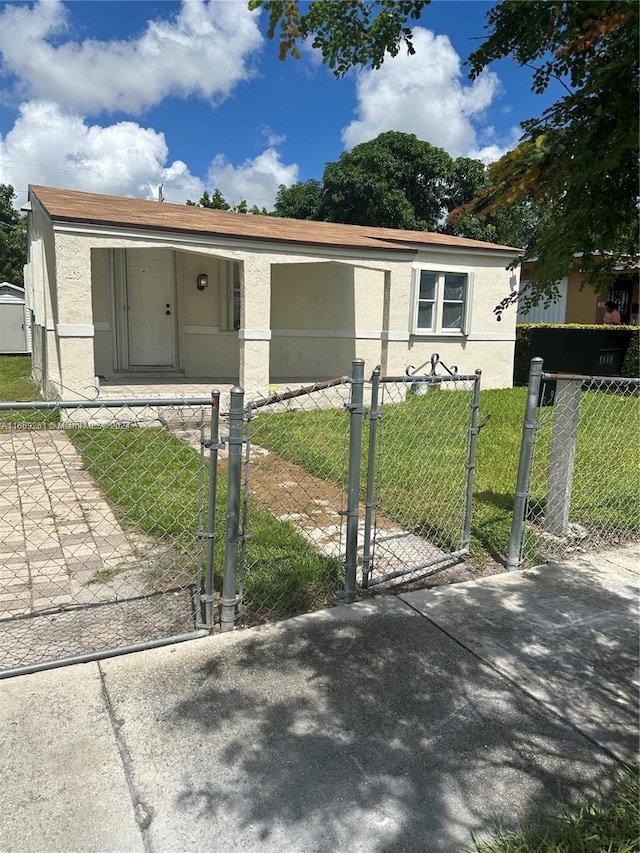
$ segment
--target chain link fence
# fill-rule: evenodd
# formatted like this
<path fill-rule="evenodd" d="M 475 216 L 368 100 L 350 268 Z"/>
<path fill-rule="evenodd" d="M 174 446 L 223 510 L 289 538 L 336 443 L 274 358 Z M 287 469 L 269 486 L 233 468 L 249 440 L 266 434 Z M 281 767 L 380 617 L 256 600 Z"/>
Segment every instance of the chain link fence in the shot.
<path fill-rule="evenodd" d="M 531 370 L 508 564 L 510 569 L 551 559 L 559 559 L 579 552 L 614 546 L 637 539 L 640 529 L 640 469 L 639 465 L 640 405 L 640 379 L 578 376 L 542 372 L 542 361 L 534 358 Z"/>
<path fill-rule="evenodd" d="M 55 403 L 19 403 L 20 409 L 0 404 L 0 669 L 6 673 L 26 666 L 193 635 L 202 623 L 198 596 L 202 573 L 202 544 L 200 529 L 205 508 L 202 485 L 206 463 L 200 440 L 211 410 L 206 400 L 130 401 L 106 404 L 86 401 Z"/>
<path fill-rule="evenodd" d="M 350 378 L 346 377 L 308 386 L 272 388 L 268 394 L 249 401 L 245 410 L 247 443 L 242 478 L 243 482 L 242 545 L 244 551 L 240 572 L 243 621 L 252 623 L 308 611 L 336 603 L 341 599 L 346 542 L 345 515 L 348 472 Z M 272 518 L 278 522 L 278 536 L 274 535 Z"/>
<path fill-rule="evenodd" d="M 447 370 L 442 376 L 435 373 L 436 360 L 430 374 L 373 378 L 368 453 L 368 475 L 367 512 L 372 524 L 365 520 L 363 550 L 363 586 L 368 587 L 401 577 L 406 581 L 434 573 L 469 553 L 471 508 L 479 407 L 480 374 L 461 376 Z"/>
<path fill-rule="evenodd" d="M 436 571 L 468 552 L 479 386 L 479 376 L 437 375 L 364 379 L 364 361 L 353 361 L 352 375 L 300 388 L 272 389 L 265 396 L 245 403 L 243 389 L 233 388 L 221 409 L 220 392 L 213 391 L 210 398 L 0 402 L 0 677 L 64 661 L 87 659 L 285 617 L 356 598 L 359 580 L 361 588 Z"/>

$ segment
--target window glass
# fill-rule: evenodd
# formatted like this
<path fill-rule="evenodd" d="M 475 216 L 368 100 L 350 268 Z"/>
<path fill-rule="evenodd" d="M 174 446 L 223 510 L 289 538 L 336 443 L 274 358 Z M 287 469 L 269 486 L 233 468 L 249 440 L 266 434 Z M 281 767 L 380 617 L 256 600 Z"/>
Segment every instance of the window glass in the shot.
<path fill-rule="evenodd" d="M 425 329 L 432 329 L 433 308 L 433 304 L 425 303 L 419 304 L 418 313 L 418 328 Z"/>
<path fill-rule="evenodd" d="M 420 287 L 419 298 L 432 301 L 435 299 L 436 281 L 436 275 L 433 273 L 421 271 L 420 278 Z"/>
<path fill-rule="evenodd" d="M 445 329 L 458 329 L 462 327 L 463 309 L 462 303 L 444 303 L 443 308 L 443 312 L 442 327 Z"/>
<path fill-rule="evenodd" d="M 444 301 L 453 300 L 463 301 L 464 296 L 464 292 L 466 280 L 466 275 L 462 274 L 452 274 L 449 273 L 445 274 L 444 293 Z"/>

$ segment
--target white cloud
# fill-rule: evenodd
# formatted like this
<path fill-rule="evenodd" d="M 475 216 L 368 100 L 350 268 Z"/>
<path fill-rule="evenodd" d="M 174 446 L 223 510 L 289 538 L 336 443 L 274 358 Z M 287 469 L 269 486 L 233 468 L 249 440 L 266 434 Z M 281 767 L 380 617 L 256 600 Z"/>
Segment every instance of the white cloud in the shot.
<path fill-rule="evenodd" d="M 494 72 L 483 72 L 473 83 L 463 83 L 460 58 L 445 35 L 434 35 L 431 31 L 416 27 L 412 38 L 417 55 L 409 57 L 403 50 L 395 57 L 387 56 L 381 69 L 359 72 L 357 79 L 357 118 L 342 130 L 342 139 L 347 149 L 375 137 L 382 132 L 392 130 L 414 133 L 420 138 L 446 150 L 453 156 L 469 156 L 477 147 L 477 133 L 473 120 L 480 121 L 485 110 L 489 107 L 499 90 L 500 82 Z"/>
<path fill-rule="evenodd" d="M 236 203 L 245 198 L 250 207 L 254 204 L 270 209 L 273 205 L 278 188 L 281 183 L 288 186 L 298 181 L 298 164 L 285 165 L 281 160 L 280 154 L 274 147 L 269 147 L 255 158 L 245 160 L 240 166 L 235 166 L 228 162 L 223 155 L 216 156 L 210 164 L 208 176 L 208 183 L 211 188 L 218 188 L 228 202 Z"/>
<path fill-rule="evenodd" d="M 94 115 L 104 111 L 120 110 L 136 115 L 169 96 L 184 97 L 192 95 L 215 99 L 225 98 L 237 83 L 252 75 L 246 61 L 264 42 L 257 25 L 257 13 L 248 12 L 246 3 L 197 0 L 184 0 L 179 13 L 169 21 L 149 21 L 141 37 L 125 40 L 101 41 L 89 38 L 81 42 L 65 41 L 61 38 L 67 30 L 67 11 L 61 0 L 40 0 L 32 6 L 7 4 L 0 15 L 0 48 L 4 70 L 18 77 L 17 88 L 23 98 L 55 101 L 68 111 Z"/>
<path fill-rule="evenodd" d="M 267 147 L 277 147 L 286 141 L 286 134 L 276 134 L 269 125 L 262 125 L 258 130 L 258 140 Z"/>
<path fill-rule="evenodd" d="M 149 198 L 157 198 L 157 188 L 162 183 L 167 201 L 185 202 L 187 198 L 198 199 L 204 188 L 202 181 L 191 173 L 181 160 L 166 165 L 169 153 L 164 134 L 130 121 L 121 122 L 105 127 L 88 124 L 82 116 L 64 113 L 57 104 L 43 101 L 34 101 L 21 105 L 17 122 L 4 139 L 0 138 L 0 182 L 13 185 L 18 195 L 17 204 L 25 203 L 28 184 L 44 184 L 93 192 Z"/>

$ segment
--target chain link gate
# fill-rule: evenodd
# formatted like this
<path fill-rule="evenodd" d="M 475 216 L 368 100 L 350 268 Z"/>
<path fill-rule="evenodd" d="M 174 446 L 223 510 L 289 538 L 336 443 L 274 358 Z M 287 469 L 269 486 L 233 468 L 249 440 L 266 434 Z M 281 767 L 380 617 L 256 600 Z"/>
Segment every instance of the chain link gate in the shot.
<path fill-rule="evenodd" d="M 364 589 L 401 578 L 405 581 L 435 573 L 469 554 L 473 487 L 477 437 L 479 433 L 480 370 L 471 375 L 459 375 L 456 368 L 449 369 L 433 354 L 429 373 L 418 375 L 410 366 L 404 376 L 381 376 L 378 367 L 371 377 L 366 492 L 362 553 L 362 585 Z"/>
<path fill-rule="evenodd" d="M 354 359 L 351 376 L 269 394 L 247 404 L 242 508 L 237 529 L 238 600 L 243 603 L 235 618 L 251 623 L 333 603 L 342 598 L 348 603 L 356 599 L 358 566 L 362 566 L 361 587 L 365 589 L 397 579 L 421 577 L 457 562 L 469 552 L 472 495 L 479 410 L 480 372 L 465 376 L 443 366 L 434 355 L 429 374 L 381 378 L 379 368 L 366 383 L 363 360 Z M 289 554 L 275 541 L 256 548 L 256 528 L 264 525 L 264 510 L 288 526 Z M 408 482 L 415 483 L 415 501 L 408 503 L 400 498 Z M 398 477 L 402 477 L 404 489 L 393 489 Z M 448 472 L 444 482 L 441 473 L 443 461 Z"/>
<path fill-rule="evenodd" d="M 202 529 L 208 510 L 203 489 L 207 482 L 206 439 L 211 428 L 211 401 L 205 398 L 0 403 L 0 677 L 175 642 L 203 634 L 213 623 L 213 610 L 202 611 L 201 591 L 213 593 L 212 575 L 207 574 L 202 544 L 208 537 Z"/>

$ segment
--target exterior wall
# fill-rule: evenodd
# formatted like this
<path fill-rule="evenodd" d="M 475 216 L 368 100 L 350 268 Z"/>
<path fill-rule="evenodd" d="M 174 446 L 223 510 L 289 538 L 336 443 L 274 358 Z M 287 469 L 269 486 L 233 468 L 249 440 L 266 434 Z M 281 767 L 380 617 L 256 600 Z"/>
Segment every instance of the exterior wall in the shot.
<path fill-rule="evenodd" d="M 413 327 L 411 310 L 417 298 L 414 290 L 406 298 L 407 282 L 403 283 L 400 306 L 396 304 L 395 315 L 391 315 L 388 374 L 403 374 L 408 364 L 420 371 L 429 369 L 432 354 L 437 353 L 448 367 L 457 366 L 460 374 L 472 374 L 477 368 L 482 370 L 482 388 L 511 387 L 515 341 L 516 309 L 513 307 L 505 311 L 499 323 L 493 309 L 517 284 L 513 272 L 505 270 L 508 258 L 489 254 L 442 252 L 420 253 L 414 264 L 414 268 L 425 267 L 433 271 L 466 270 L 471 277 L 471 293 L 466 307 L 468 335 L 461 332 L 416 333 Z M 401 305 L 404 300 L 406 344 L 399 340 L 403 331 L 400 327 L 402 316 Z"/>
<path fill-rule="evenodd" d="M 109 249 L 94 249 L 91 253 L 91 270 L 95 365 L 95 376 L 110 377 L 113 373 L 112 336 L 111 273 L 111 257 Z"/>
<path fill-rule="evenodd" d="M 181 363 L 186 377 L 214 377 L 237 382 L 239 353 L 237 332 L 233 328 L 233 318 L 229 316 L 228 291 L 230 273 L 227 262 L 216 257 L 187 252 L 178 252 L 176 265 L 177 275 L 177 288 L 182 346 Z M 200 272 L 208 275 L 208 288 L 199 292 L 195 283 Z"/>
<path fill-rule="evenodd" d="M 388 324 L 385 318 L 385 275 L 384 271 L 355 267 L 354 275 L 355 331 L 356 329 L 355 357 L 364 359 L 367 373 L 371 372 L 377 365 L 381 365 L 384 356 L 383 349 L 387 344 L 383 339 L 383 334 L 387 328 Z"/>
<path fill-rule="evenodd" d="M 65 395 L 86 394 L 93 386 L 95 375 L 113 375 L 112 249 L 166 249 L 175 259 L 179 366 L 188 377 L 238 381 L 249 391 L 264 392 L 271 380 L 310 380 L 347 373 L 354 357 L 364 358 L 371 371 L 379 363 L 386 374 L 403 373 L 409 364 L 419 367 L 436 351 L 445 363 L 457 365 L 464 374 L 483 369 L 483 387 L 503 387 L 511 384 L 515 330 L 515 309 L 506 312 L 499 324 L 492 310 L 514 287 L 514 275 L 506 270 L 507 254 L 449 249 L 371 256 L 352 250 L 338 250 L 210 240 L 206 244 L 194 236 L 74 233 L 63 228 L 56 234 L 55 255 L 51 225 L 43 219 L 40 230 L 43 243 L 43 318 L 35 346 L 53 382 L 62 370 Z M 414 313 L 414 268 L 421 264 L 433 270 L 459 268 L 473 272 L 473 289 L 468 328 L 462 333 L 416 334 L 412 325 Z M 228 281 L 230 262 L 240 263 L 241 329 L 234 331 L 229 316 Z M 195 286 L 198 273 L 209 275 L 209 287 L 200 293 Z"/>
<path fill-rule="evenodd" d="M 55 288 L 52 292 L 56 299 L 55 332 L 60 375 L 61 395 L 63 399 L 88 396 L 95 392 L 95 368 L 93 338 L 94 333 L 93 320 L 91 274 L 91 248 L 88 241 L 79 241 L 67 234 L 57 234 L 55 244 Z"/>
<path fill-rule="evenodd" d="M 599 297 L 594 291 L 592 287 L 587 285 L 581 290 L 581 286 L 584 280 L 584 274 L 574 270 L 569 274 L 568 281 L 566 323 L 587 324 L 602 323 L 605 311 L 604 306 L 599 307 L 599 303 L 606 301 L 606 296 Z"/>
<path fill-rule="evenodd" d="M 33 313 L 32 337 L 33 335 L 32 368 L 34 379 L 46 397 L 58 397 L 61 393 L 61 380 L 59 354 L 56 340 L 55 323 L 57 315 L 57 301 L 55 291 L 56 264 L 54 235 L 50 221 L 38 203 L 34 201 L 33 208 L 29 215 L 29 231 L 28 262 L 25 268 L 25 295 L 27 308 Z"/>
<path fill-rule="evenodd" d="M 274 382 L 329 378 L 348 374 L 355 354 L 356 333 L 355 320 L 354 270 L 349 266 L 332 263 L 284 264 L 273 266 L 271 292 L 271 324 L 270 379 Z"/>

